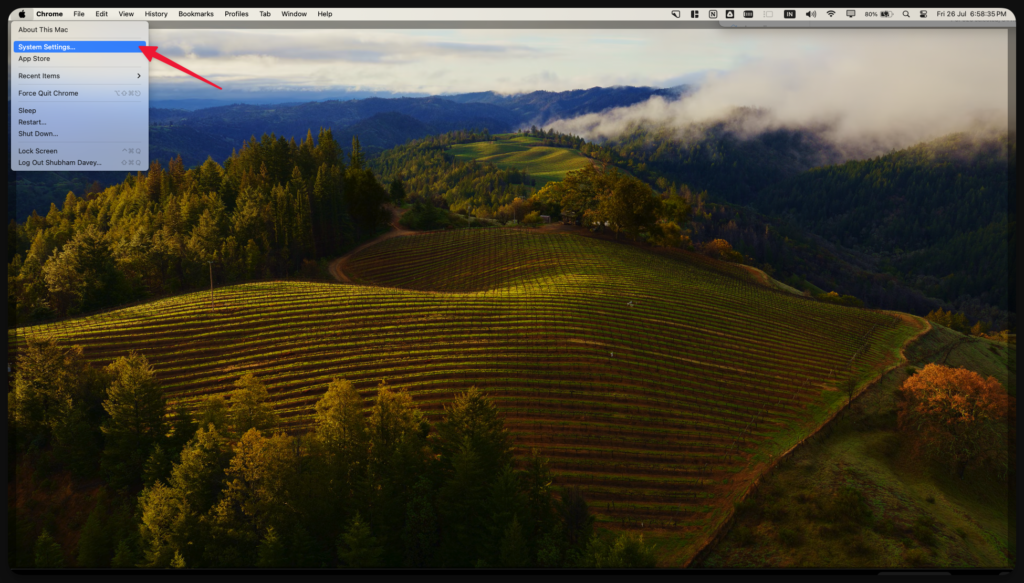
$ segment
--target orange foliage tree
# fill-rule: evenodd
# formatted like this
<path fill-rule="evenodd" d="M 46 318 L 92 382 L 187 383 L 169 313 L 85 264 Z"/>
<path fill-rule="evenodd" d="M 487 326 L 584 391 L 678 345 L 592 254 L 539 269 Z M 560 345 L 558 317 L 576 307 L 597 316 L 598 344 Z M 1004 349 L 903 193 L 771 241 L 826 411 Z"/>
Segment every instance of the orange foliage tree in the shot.
<path fill-rule="evenodd" d="M 743 263 L 743 255 L 733 249 L 729 242 L 723 239 L 715 239 L 702 245 L 702 251 L 709 256 L 727 261 Z"/>
<path fill-rule="evenodd" d="M 906 380 L 900 388 L 901 400 L 898 411 L 898 425 L 901 430 L 915 435 L 918 439 L 918 445 L 950 462 L 954 470 L 962 479 L 967 466 L 986 461 L 997 461 L 1008 454 L 1005 448 L 1007 440 L 1008 421 L 1013 404 L 1000 383 L 993 377 L 985 378 L 975 372 L 962 368 L 953 368 L 929 363 L 920 371 Z"/>

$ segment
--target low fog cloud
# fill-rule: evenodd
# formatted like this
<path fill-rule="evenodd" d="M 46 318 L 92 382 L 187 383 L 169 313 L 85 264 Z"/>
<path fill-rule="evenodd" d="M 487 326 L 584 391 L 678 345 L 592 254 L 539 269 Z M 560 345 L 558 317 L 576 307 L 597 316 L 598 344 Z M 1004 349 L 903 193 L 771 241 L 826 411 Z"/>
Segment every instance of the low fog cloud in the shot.
<path fill-rule="evenodd" d="M 739 134 L 750 135 L 779 127 L 815 129 L 850 155 L 868 154 L 906 146 L 956 131 L 1005 131 L 1007 127 L 1008 92 L 1007 31 L 978 29 L 794 31 L 793 30 L 736 31 L 736 42 L 756 40 L 768 49 L 727 73 L 709 76 L 696 92 L 678 102 L 657 98 L 636 105 L 549 123 L 547 127 L 593 139 L 616 138 L 630 123 L 647 122 L 677 128 L 682 136 L 695 125 L 723 120 L 737 107 L 764 108 L 762 115 L 746 116 L 741 125 L 731 128 Z"/>

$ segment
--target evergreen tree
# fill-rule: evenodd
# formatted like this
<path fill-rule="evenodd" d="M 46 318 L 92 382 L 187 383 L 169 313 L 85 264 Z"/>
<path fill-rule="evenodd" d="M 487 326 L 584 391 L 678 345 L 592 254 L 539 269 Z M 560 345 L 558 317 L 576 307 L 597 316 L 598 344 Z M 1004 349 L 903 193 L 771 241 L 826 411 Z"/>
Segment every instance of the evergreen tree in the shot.
<path fill-rule="evenodd" d="M 128 538 L 122 538 L 119 542 L 114 555 L 111 561 L 111 568 L 134 568 L 136 565 L 136 555 Z"/>
<path fill-rule="evenodd" d="M 166 567 L 176 551 L 193 567 L 203 566 L 205 560 L 209 566 L 218 566 L 217 562 L 203 557 L 203 551 L 209 538 L 210 525 L 206 520 L 207 513 L 217 502 L 231 453 L 221 444 L 221 438 L 211 425 L 207 430 L 199 429 L 194 437 L 183 449 L 179 462 L 173 465 L 167 484 L 157 481 L 140 495 L 138 506 L 142 516 L 141 541 L 145 554 L 144 564 L 153 567 Z"/>
<path fill-rule="evenodd" d="M 197 423 L 199 427 L 205 428 L 212 424 L 219 432 L 224 433 L 230 432 L 229 413 L 227 404 L 224 398 L 220 395 L 216 395 L 205 399 L 200 406 Z"/>
<path fill-rule="evenodd" d="M 159 161 L 154 159 L 151 163 L 146 179 L 147 193 L 150 200 L 154 203 L 158 203 L 161 197 L 162 175 L 163 173 Z"/>
<path fill-rule="evenodd" d="M 357 137 L 353 135 L 352 144 L 352 150 L 350 154 L 350 161 L 349 168 L 358 171 L 363 169 L 364 157 Z"/>
<path fill-rule="evenodd" d="M 49 441 L 55 428 L 60 425 L 81 395 L 80 379 L 85 367 L 80 347 L 64 348 L 52 340 L 41 341 L 30 337 L 24 350 L 18 356 L 18 367 L 15 374 L 11 413 L 14 418 L 18 442 L 23 446 L 34 440 L 40 445 Z"/>
<path fill-rule="evenodd" d="M 332 131 L 327 128 L 320 128 L 318 135 L 318 140 L 316 150 L 316 165 L 327 164 L 331 166 L 336 166 L 344 171 L 344 165 L 341 147 L 333 137 Z M 360 152 L 360 160 L 362 159 Z"/>
<path fill-rule="evenodd" d="M 314 444 L 318 457 L 322 460 L 328 492 L 328 515 L 323 518 L 339 525 L 349 518 L 348 512 L 351 506 L 359 507 L 366 504 L 369 438 L 366 418 L 364 414 L 365 401 L 356 391 L 352 383 L 343 379 L 334 379 L 328 386 L 327 390 L 316 406 Z"/>
<path fill-rule="evenodd" d="M 290 530 L 289 542 L 288 559 L 289 566 L 301 568 L 306 568 L 327 567 L 326 563 L 322 563 L 316 543 L 301 522 L 297 522 Z"/>
<path fill-rule="evenodd" d="M 235 383 L 236 390 L 232 393 L 229 414 L 232 429 L 236 435 L 241 435 L 252 429 L 266 431 L 276 426 L 278 422 L 277 417 L 268 402 L 269 396 L 265 385 L 250 372 L 240 377 Z"/>
<path fill-rule="evenodd" d="M 83 568 L 104 568 L 109 566 L 113 550 L 106 524 L 107 506 L 102 489 L 98 502 L 90 513 L 82 530 L 78 543 L 77 566 Z"/>
<path fill-rule="evenodd" d="M 143 490 L 139 497 L 139 507 L 141 511 L 140 533 L 144 557 L 141 566 L 152 568 L 164 568 L 170 566 L 175 556 L 192 541 L 187 540 L 189 534 L 184 526 L 190 522 L 194 522 L 194 518 L 189 511 L 188 507 L 184 505 L 181 492 L 158 481 L 154 485 Z"/>
<path fill-rule="evenodd" d="M 265 537 L 269 527 L 279 524 L 283 513 L 288 511 L 284 477 L 290 473 L 290 438 L 280 434 L 270 438 L 262 436 L 258 429 L 249 429 L 240 439 L 234 448 L 234 455 L 226 471 L 226 486 L 221 499 L 211 511 L 216 542 L 207 549 L 223 557 L 227 566 L 250 566 L 256 562 L 259 542 Z M 211 559 L 216 560 L 215 554 Z"/>
<path fill-rule="evenodd" d="M 44 569 L 64 568 L 64 562 L 63 552 L 60 545 L 54 540 L 45 528 L 36 541 L 35 550 L 35 560 L 34 564 L 36 568 Z"/>
<path fill-rule="evenodd" d="M 376 539 L 372 534 L 368 524 L 364 522 L 358 513 L 353 518 L 344 534 L 338 540 L 338 555 L 345 566 L 352 568 L 371 568 L 381 566 L 382 549 L 378 544 Z"/>
<path fill-rule="evenodd" d="M 165 480 L 171 469 L 171 460 L 167 454 L 166 450 L 158 443 L 154 444 L 151 454 L 147 460 L 143 470 L 143 484 L 148 487 L 152 485 L 159 480 Z"/>
<path fill-rule="evenodd" d="M 555 527 L 555 517 L 553 506 L 552 478 L 546 460 L 540 457 L 538 453 L 534 448 L 526 461 L 526 466 L 521 476 L 526 507 L 523 522 L 524 533 L 530 550 L 530 557 L 536 557 L 540 547 L 541 539 Z"/>
<path fill-rule="evenodd" d="M 593 534 L 593 525 L 594 519 L 578 485 L 574 485 L 562 492 L 560 501 L 555 503 L 567 544 L 567 561 L 578 560 L 584 556 Z"/>
<path fill-rule="evenodd" d="M 86 291 L 87 280 L 80 264 L 79 249 L 78 244 L 70 243 L 60 250 L 55 250 L 52 256 L 46 260 L 42 268 L 42 274 L 46 285 L 48 306 L 60 317 L 64 317 L 79 309 Z"/>
<path fill-rule="evenodd" d="M 211 424 L 205 428 L 200 428 L 182 451 L 179 462 L 172 467 L 168 484 L 179 492 L 190 510 L 199 515 L 203 515 L 216 504 L 225 476 L 225 471 L 231 459 L 231 453 L 215 426 Z"/>
<path fill-rule="evenodd" d="M 387 554 L 382 560 L 389 565 L 399 565 L 403 562 L 401 536 L 406 517 L 406 504 L 411 491 L 419 476 L 427 470 L 427 447 L 426 438 L 429 428 L 420 411 L 413 404 L 410 395 L 404 390 L 393 391 L 382 381 L 377 390 L 377 396 L 371 408 L 367 425 L 369 441 L 368 479 L 370 519 L 375 531 L 383 537 L 382 546 Z"/>
<path fill-rule="evenodd" d="M 95 424 L 88 414 L 82 399 L 76 399 L 71 402 L 64 415 L 55 422 L 53 430 L 53 457 L 78 478 L 88 478 L 94 476 L 99 465 L 100 446 Z"/>
<path fill-rule="evenodd" d="M 515 520 L 517 534 L 523 545 L 527 544 L 522 526 L 517 517 L 527 514 L 526 498 L 522 489 L 519 473 L 509 464 L 491 483 L 490 496 L 486 503 L 485 511 L 490 513 L 488 524 L 487 551 L 489 562 L 501 563 L 501 550 L 510 524 Z"/>
<path fill-rule="evenodd" d="M 445 410 L 445 416 L 437 426 L 435 448 L 439 454 L 443 466 L 448 466 L 446 460 L 452 460 L 456 451 L 467 444 L 475 453 L 480 462 L 485 481 L 490 484 L 511 461 L 512 450 L 511 441 L 494 404 L 475 387 L 471 387 L 468 391 L 458 396 Z"/>
<path fill-rule="evenodd" d="M 358 239 L 370 238 L 376 235 L 379 228 L 388 222 L 389 215 L 385 207 L 389 200 L 388 191 L 379 183 L 372 171 L 356 166 L 350 166 L 345 175 L 345 197 L 348 212 Z"/>
<path fill-rule="evenodd" d="M 128 357 L 119 357 L 107 369 L 116 376 L 102 405 L 110 416 L 102 427 L 106 442 L 103 454 L 103 468 L 113 486 L 141 484 L 144 465 L 153 447 L 164 435 L 164 400 L 162 392 L 156 382 L 152 368 L 144 356 L 132 350 Z"/>
<path fill-rule="evenodd" d="M 417 482 L 407 506 L 405 527 L 403 531 L 403 541 L 405 548 L 405 567 L 430 567 L 435 565 L 435 559 L 437 551 L 437 521 L 433 500 L 435 493 L 432 485 L 426 476 L 422 476 Z"/>
<path fill-rule="evenodd" d="M 187 409 L 182 401 L 178 401 L 175 406 L 175 412 L 166 441 L 166 455 L 168 459 L 172 461 L 179 458 L 184 447 L 194 436 L 199 426 L 188 409 Z"/>
<path fill-rule="evenodd" d="M 449 567 L 472 567 L 481 559 L 485 560 L 488 553 L 488 539 L 486 503 L 487 483 L 479 456 L 467 439 L 461 449 L 452 456 L 450 473 L 439 493 L 439 511 L 441 518 L 441 531 L 440 552 L 442 564 Z"/>
<path fill-rule="evenodd" d="M 275 529 L 271 525 L 268 529 L 257 550 L 258 558 L 256 566 L 262 568 L 282 568 L 286 566 L 287 558 L 283 544 Z"/>
<path fill-rule="evenodd" d="M 394 178 L 391 183 L 389 189 L 389 195 L 390 199 L 393 204 L 399 204 L 405 201 L 406 197 L 406 192 L 403 184 L 401 180 L 397 178 Z"/>
<path fill-rule="evenodd" d="M 520 525 L 515 515 L 504 530 L 500 545 L 499 566 L 507 568 L 519 568 L 529 566 L 529 561 L 527 545 Z"/>

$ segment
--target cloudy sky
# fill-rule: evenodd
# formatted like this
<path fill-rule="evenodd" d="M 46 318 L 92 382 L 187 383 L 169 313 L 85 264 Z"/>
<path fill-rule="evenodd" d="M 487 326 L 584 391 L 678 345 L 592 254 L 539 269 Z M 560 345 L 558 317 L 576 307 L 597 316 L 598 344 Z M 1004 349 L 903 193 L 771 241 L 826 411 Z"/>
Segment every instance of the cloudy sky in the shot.
<path fill-rule="evenodd" d="M 213 98 L 245 101 L 264 96 L 292 93 L 288 101 L 335 98 L 342 91 L 371 91 L 413 94 L 445 94 L 492 90 L 505 93 L 625 85 L 667 87 L 701 80 L 701 91 L 678 105 L 655 101 L 595 119 L 572 120 L 561 128 L 590 136 L 613 133 L 624 123 L 639 117 L 677 122 L 713 117 L 734 106 L 756 106 L 770 109 L 779 124 L 824 123 L 833 125 L 837 135 L 874 131 L 915 138 L 940 131 L 951 131 L 978 120 L 1007 120 L 1008 64 L 1007 31 L 998 29 L 846 29 L 814 30 L 770 29 L 622 30 L 178 30 L 151 29 L 149 41 L 167 55 L 225 88 L 220 92 L 154 60 L 151 65 L 151 99 Z"/>
<path fill-rule="evenodd" d="M 153 29 L 150 41 L 164 53 L 225 87 L 225 93 L 275 89 L 322 91 L 343 88 L 398 92 L 446 93 L 491 90 L 506 92 L 571 89 L 621 84 L 669 86 L 706 71 L 730 72 L 751 64 L 829 69 L 838 57 L 847 65 L 858 64 L 860 69 L 848 71 L 864 81 L 874 71 L 896 71 L 930 85 L 936 72 L 947 79 L 970 73 L 994 73 L 1005 81 L 1007 55 L 1005 30 L 809 30 L 759 29 L 639 30 L 182 30 Z M 207 88 L 156 62 L 152 65 L 153 94 L 182 93 L 209 98 Z"/>
<path fill-rule="evenodd" d="M 251 30 L 191 31 L 152 29 L 150 43 L 160 47 L 160 52 L 220 84 L 226 93 L 291 89 L 312 91 L 353 90 L 438 94 L 489 90 L 515 92 L 543 89 L 555 91 L 613 85 L 648 85 L 667 86 L 677 84 L 681 75 L 712 69 L 730 70 L 750 57 L 752 48 L 713 31 L 680 31 L 484 30 L 343 30 L 273 31 Z M 208 91 L 171 69 L 155 64 L 151 68 L 152 98 L 211 97 Z"/>

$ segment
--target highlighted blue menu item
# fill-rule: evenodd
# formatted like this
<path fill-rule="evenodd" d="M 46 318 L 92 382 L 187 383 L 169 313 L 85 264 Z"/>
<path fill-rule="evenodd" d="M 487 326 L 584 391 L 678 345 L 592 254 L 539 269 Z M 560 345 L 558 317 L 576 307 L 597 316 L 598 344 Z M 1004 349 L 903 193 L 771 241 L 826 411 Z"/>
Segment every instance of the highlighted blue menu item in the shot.
<path fill-rule="evenodd" d="M 136 41 L 14 41 L 13 48 L 15 53 L 67 53 L 71 52 L 86 53 L 139 53 L 139 46 L 147 46 L 146 41 L 134 40 Z"/>

